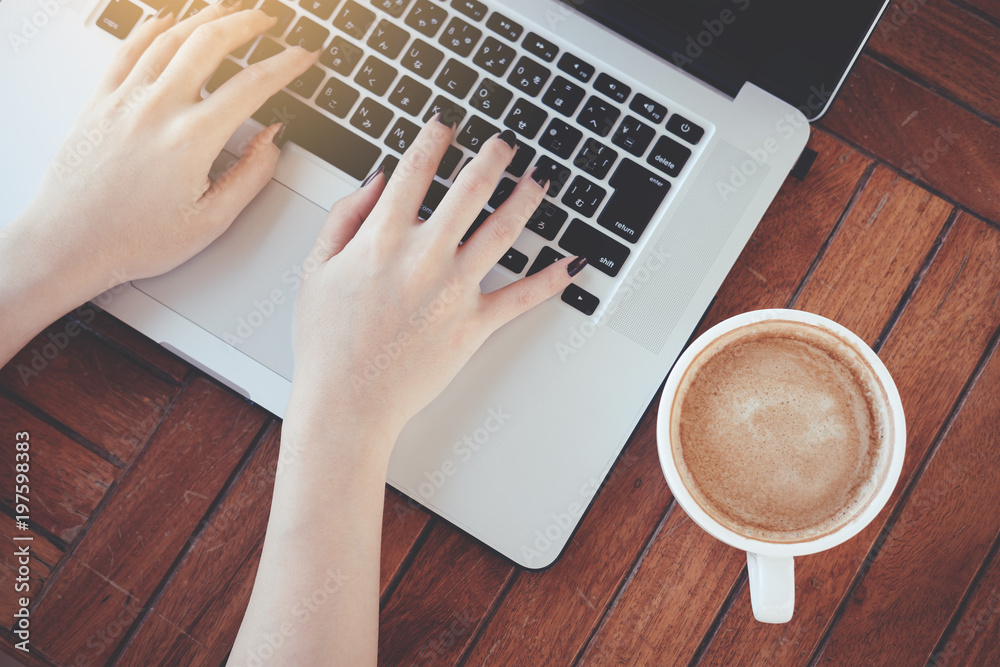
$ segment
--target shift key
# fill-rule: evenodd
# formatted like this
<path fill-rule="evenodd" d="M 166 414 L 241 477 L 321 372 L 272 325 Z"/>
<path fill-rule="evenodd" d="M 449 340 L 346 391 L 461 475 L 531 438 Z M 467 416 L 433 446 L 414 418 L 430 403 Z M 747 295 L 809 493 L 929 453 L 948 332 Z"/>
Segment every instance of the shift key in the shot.
<path fill-rule="evenodd" d="M 598 224 L 631 243 L 635 243 L 646 229 L 670 188 L 670 182 L 627 158 L 622 161 L 609 182 L 615 190 L 598 218 Z"/>
<path fill-rule="evenodd" d="M 364 179 L 372 170 L 381 153 L 381 149 L 283 91 L 279 91 L 273 96 L 253 115 L 254 119 L 266 126 L 278 122 L 286 122 L 285 134 L 286 139 L 298 145 L 358 180 Z"/>

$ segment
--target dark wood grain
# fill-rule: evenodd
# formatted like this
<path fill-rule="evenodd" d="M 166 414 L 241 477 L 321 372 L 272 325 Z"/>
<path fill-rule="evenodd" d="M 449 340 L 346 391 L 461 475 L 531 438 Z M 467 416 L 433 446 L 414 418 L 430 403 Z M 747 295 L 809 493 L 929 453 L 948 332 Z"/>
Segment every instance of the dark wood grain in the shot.
<path fill-rule="evenodd" d="M 33 609 L 41 591 L 48 580 L 52 572 L 64 555 L 62 549 L 37 531 L 31 529 L 23 530 L 16 528 L 14 518 L 6 514 L 0 514 L 0 526 L 3 530 L 3 564 L 0 568 L 0 606 L 0 627 L 7 629 L 11 628 L 14 620 L 14 614 L 20 607 L 19 601 L 23 596 L 30 600 L 29 610 Z M 30 555 L 28 580 L 24 582 L 24 576 L 20 569 L 22 565 L 17 552 L 26 545 Z M 14 540 L 14 537 L 30 537 L 30 540 Z M 28 590 L 22 590 L 16 586 L 28 585 Z"/>
<path fill-rule="evenodd" d="M 1000 127 L 965 109 L 867 56 L 862 56 L 822 124 L 896 168 L 993 222 L 1000 221 L 1000 192 L 995 185 L 1000 179 Z"/>
<path fill-rule="evenodd" d="M 35 611 L 39 629 L 35 641 L 54 660 L 69 662 L 85 643 L 87 637 L 115 623 L 127 605 L 130 613 L 143 606 L 185 544 L 264 423 L 265 413 L 206 379 L 198 378 L 188 385 L 171 412 L 89 530 L 55 582 L 51 584 Z M 119 601 L 116 605 L 95 604 L 90 614 L 79 615 L 79 605 L 66 603 L 76 597 L 80 577 L 86 577 L 94 600 L 108 594 Z M 118 643 L 104 641 L 100 651 L 94 651 L 94 660 L 105 661 Z"/>
<path fill-rule="evenodd" d="M 934 667 L 963 664 L 978 665 L 1000 665 L 1000 642 L 996 641 L 1000 633 L 1000 560 L 995 542 L 992 556 L 982 569 L 982 577 L 969 593 L 947 632 L 943 635 L 927 663 Z"/>
<path fill-rule="evenodd" d="M 118 345 L 137 359 L 177 383 L 181 383 L 190 370 L 190 366 L 169 351 L 135 330 L 103 311 L 93 304 L 87 304 L 80 312 L 71 314 L 76 319 L 100 336 Z M 92 317 L 88 309 L 94 310 Z"/>
<path fill-rule="evenodd" d="M 960 5 L 968 6 L 979 10 L 985 14 L 988 18 L 992 18 L 995 22 L 1000 23 L 1000 0 L 960 0 Z"/>

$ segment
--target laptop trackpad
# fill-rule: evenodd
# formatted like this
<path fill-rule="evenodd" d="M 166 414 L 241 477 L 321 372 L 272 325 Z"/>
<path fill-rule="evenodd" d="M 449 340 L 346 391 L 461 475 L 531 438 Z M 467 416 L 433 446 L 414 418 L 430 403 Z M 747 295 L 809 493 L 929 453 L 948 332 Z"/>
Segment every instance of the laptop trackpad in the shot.
<path fill-rule="evenodd" d="M 326 210 L 272 179 L 220 238 L 188 262 L 165 275 L 133 282 L 139 290 L 215 335 L 283 377 L 291 381 L 293 366 L 291 335 L 293 306 L 301 281 L 302 265 L 327 214 Z M 331 177 L 331 186 L 344 189 L 335 199 L 351 193 L 356 187 Z"/>

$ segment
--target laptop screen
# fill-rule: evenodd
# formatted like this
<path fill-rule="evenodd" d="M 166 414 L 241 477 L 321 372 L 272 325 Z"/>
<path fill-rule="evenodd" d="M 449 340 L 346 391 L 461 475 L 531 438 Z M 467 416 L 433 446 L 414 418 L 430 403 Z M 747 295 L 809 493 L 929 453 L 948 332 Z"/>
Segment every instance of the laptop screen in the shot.
<path fill-rule="evenodd" d="M 886 4 L 888 0 L 670 0 L 563 0 L 574 7 L 668 61 L 677 65 L 731 96 L 735 96 L 747 80 L 800 109 L 810 120 L 818 117 L 836 90 Z"/>

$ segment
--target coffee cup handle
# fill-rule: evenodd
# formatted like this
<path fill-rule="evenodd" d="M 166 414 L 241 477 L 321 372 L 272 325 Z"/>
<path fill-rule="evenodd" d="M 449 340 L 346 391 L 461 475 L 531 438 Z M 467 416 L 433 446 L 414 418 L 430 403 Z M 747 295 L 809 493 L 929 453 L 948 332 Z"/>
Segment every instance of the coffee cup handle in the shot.
<path fill-rule="evenodd" d="M 790 621 L 793 613 L 795 589 L 794 580 L 794 566 L 792 557 L 775 557 L 747 552 L 748 575 L 752 608 L 755 619 L 765 623 L 785 623 Z"/>

